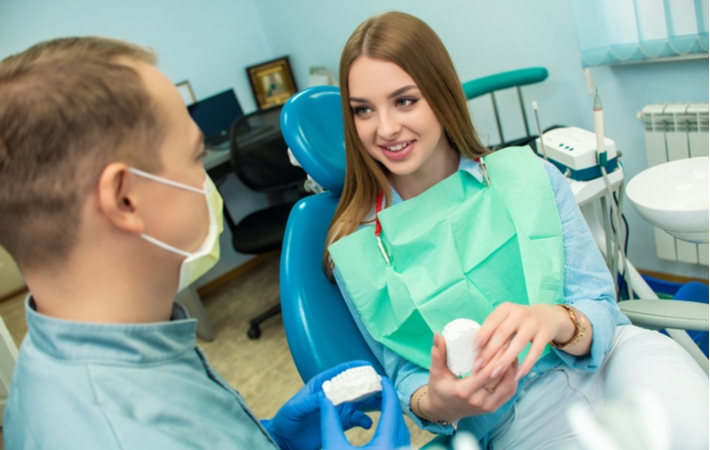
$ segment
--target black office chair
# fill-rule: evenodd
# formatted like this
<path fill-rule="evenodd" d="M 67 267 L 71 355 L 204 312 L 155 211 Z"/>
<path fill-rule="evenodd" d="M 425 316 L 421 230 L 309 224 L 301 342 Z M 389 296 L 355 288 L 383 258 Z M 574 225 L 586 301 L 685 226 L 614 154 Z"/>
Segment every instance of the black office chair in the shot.
<path fill-rule="evenodd" d="M 281 249 L 284 233 L 291 208 L 304 194 L 302 187 L 307 175 L 301 168 L 293 166 L 289 161 L 286 144 L 282 136 L 280 126 L 280 118 L 281 106 L 242 116 L 234 122 L 230 130 L 230 147 L 232 167 L 240 180 L 249 188 L 255 191 L 268 193 L 272 206 L 254 212 L 245 217 L 237 224 L 225 207 L 225 218 L 232 233 L 232 245 L 237 252 L 247 254 L 258 254 Z M 261 335 L 260 324 L 269 318 L 281 313 L 281 301 L 260 315 L 249 320 L 250 327 L 247 333 L 249 338 L 256 339 Z"/>

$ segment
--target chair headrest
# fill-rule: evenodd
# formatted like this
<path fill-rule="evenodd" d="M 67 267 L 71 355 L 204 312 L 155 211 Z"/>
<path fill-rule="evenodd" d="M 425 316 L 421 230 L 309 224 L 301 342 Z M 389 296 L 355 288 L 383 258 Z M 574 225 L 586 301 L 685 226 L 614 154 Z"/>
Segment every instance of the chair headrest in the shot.
<path fill-rule="evenodd" d="M 287 144 L 302 167 L 315 181 L 326 189 L 337 195 L 342 192 L 345 176 L 345 156 L 344 129 L 339 88 L 331 86 L 315 86 L 304 90 L 293 96 L 284 106 L 281 113 L 281 130 Z"/>

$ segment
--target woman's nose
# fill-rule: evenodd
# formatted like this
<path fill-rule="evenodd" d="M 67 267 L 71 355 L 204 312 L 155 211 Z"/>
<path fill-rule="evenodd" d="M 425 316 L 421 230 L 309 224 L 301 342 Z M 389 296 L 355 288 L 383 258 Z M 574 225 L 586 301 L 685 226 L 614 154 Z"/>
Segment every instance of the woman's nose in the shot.
<path fill-rule="evenodd" d="M 378 130 L 377 130 L 380 137 L 386 140 L 394 140 L 400 132 L 402 127 L 400 122 L 391 114 L 385 112 L 380 114 L 379 117 Z"/>

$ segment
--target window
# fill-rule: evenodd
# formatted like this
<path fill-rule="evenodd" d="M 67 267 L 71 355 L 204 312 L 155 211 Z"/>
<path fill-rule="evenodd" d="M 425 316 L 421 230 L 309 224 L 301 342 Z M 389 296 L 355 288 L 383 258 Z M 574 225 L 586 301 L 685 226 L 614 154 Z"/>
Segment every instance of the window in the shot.
<path fill-rule="evenodd" d="M 708 0 L 571 0 L 577 30 L 582 62 L 584 67 L 650 60 L 681 56 L 708 57 Z"/>

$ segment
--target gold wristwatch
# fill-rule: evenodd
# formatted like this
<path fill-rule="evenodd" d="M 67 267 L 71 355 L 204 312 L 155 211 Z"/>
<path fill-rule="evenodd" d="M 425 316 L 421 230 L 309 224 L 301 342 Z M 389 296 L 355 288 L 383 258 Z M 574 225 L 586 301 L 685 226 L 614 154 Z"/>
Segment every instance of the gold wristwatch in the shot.
<path fill-rule="evenodd" d="M 575 309 L 567 304 L 557 304 L 568 312 L 569 316 L 575 327 L 575 332 L 573 336 L 570 340 L 565 343 L 561 344 L 556 343 L 554 340 L 550 341 L 550 345 L 563 351 L 573 346 L 581 340 L 587 333 L 587 329 L 586 324 L 580 322 L 577 317 L 575 313 Z"/>

